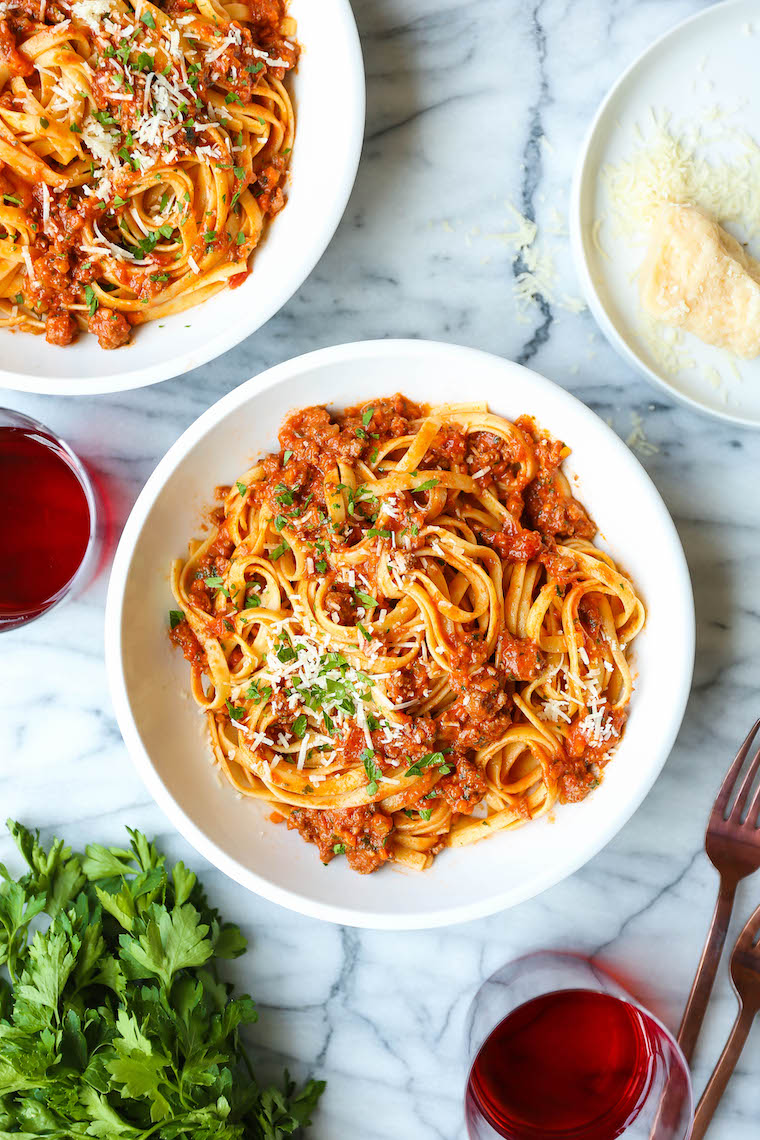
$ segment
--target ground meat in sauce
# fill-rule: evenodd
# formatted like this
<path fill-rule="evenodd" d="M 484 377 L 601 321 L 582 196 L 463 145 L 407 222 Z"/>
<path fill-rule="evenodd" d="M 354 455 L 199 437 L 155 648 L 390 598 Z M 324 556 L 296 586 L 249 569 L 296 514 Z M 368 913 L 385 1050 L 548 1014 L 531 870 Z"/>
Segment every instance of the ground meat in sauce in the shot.
<path fill-rule="evenodd" d="M 535 481 L 528 486 L 525 497 L 525 512 L 531 523 L 541 534 L 564 538 L 575 537 L 593 538 L 596 528 L 582 505 L 558 486 L 558 476 L 543 482 Z"/>
<path fill-rule="evenodd" d="M 393 829 L 392 819 L 370 804 L 357 807 L 343 810 L 295 809 L 287 820 L 287 828 L 296 828 L 305 840 L 317 845 L 321 862 L 328 863 L 338 854 L 343 853 L 339 848 L 344 847 L 347 860 L 352 869 L 362 874 L 372 873 L 388 860 L 390 854 L 385 844 Z"/>
<path fill-rule="evenodd" d="M 131 328 L 125 316 L 108 309 L 100 308 L 88 320 L 88 329 L 97 336 L 100 346 L 105 349 L 113 349 L 121 347 L 130 342 Z"/>
<path fill-rule="evenodd" d="M 430 689 L 430 681 L 427 670 L 421 661 L 415 660 L 409 665 L 390 674 L 385 685 L 385 690 L 389 700 L 395 705 L 400 705 L 412 701 L 418 702 L 424 700 Z"/>
<path fill-rule="evenodd" d="M 180 648 L 187 661 L 192 665 L 194 671 L 201 671 L 207 667 L 207 657 L 204 649 L 191 629 L 187 620 L 183 619 L 169 633 L 170 638 L 175 645 Z"/>
<path fill-rule="evenodd" d="M 500 557 L 508 563 L 520 563 L 536 560 L 544 549 L 544 543 L 541 535 L 534 531 L 513 523 L 511 519 L 507 517 L 501 531 L 494 531 L 476 524 L 476 531 L 484 543 L 496 550 Z"/>
<path fill-rule="evenodd" d="M 436 785 L 436 791 L 447 803 L 453 812 L 467 815 L 471 814 L 474 808 L 482 799 L 487 789 L 485 780 L 478 766 L 465 758 L 457 759 L 455 772 L 442 778 Z"/>
<path fill-rule="evenodd" d="M 61 346 L 69 345 L 76 339 L 78 330 L 75 320 L 66 312 L 52 313 L 47 317 L 45 338 L 51 344 Z"/>
<path fill-rule="evenodd" d="M 364 425 L 364 407 L 348 410 L 338 423 L 325 407 L 310 407 L 299 410 L 287 417 L 280 432 L 279 441 L 282 449 L 324 471 L 340 460 L 355 460 L 370 454 L 374 447 L 389 439 L 410 434 L 410 423 L 422 416 L 421 408 L 400 395 L 389 398 L 372 401 L 372 418 Z"/>
<path fill-rule="evenodd" d="M 372 739 L 377 756 L 395 768 L 402 770 L 421 757 L 435 751 L 438 729 L 436 721 L 428 716 L 408 717 L 401 726 L 399 735 L 385 741 L 383 732 L 374 733 Z"/>
<path fill-rule="evenodd" d="M 15 35 L 9 26 L 7 19 L 2 18 L 0 22 L 0 65 L 6 67 L 11 76 L 28 77 L 34 72 L 34 68 L 30 60 L 25 56 L 20 54 L 17 48 Z"/>
<path fill-rule="evenodd" d="M 347 626 L 353 626 L 356 621 L 356 600 L 352 589 L 340 583 L 331 585 L 325 594 L 324 603 L 325 608 L 333 621 L 337 618 L 336 624 Z"/>
<path fill-rule="evenodd" d="M 485 666 L 469 676 L 461 673 L 452 675 L 452 686 L 460 694 L 452 705 L 443 712 L 439 721 L 441 737 L 459 752 L 483 747 L 502 736 L 511 723 L 511 698 L 504 689 L 496 669 L 491 666 Z"/>
<path fill-rule="evenodd" d="M 545 664 L 545 659 L 537 645 L 528 639 L 517 638 L 506 629 L 502 629 L 497 642 L 496 659 L 497 668 L 508 680 L 530 681 L 540 674 Z"/>

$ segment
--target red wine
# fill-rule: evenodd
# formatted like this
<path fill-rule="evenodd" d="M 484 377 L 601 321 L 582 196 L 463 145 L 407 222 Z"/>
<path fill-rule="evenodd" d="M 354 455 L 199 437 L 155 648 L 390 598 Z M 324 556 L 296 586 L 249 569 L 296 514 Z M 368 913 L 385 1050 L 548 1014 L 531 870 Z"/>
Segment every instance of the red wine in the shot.
<path fill-rule="evenodd" d="M 87 550 L 91 529 L 91 517 L 87 496 L 67 454 L 55 440 L 30 427 L 0 426 L 0 627 L 20 624 L 23 620 L 37 616 L 56 601 L 77 572 Z"/>
<path fill-rule="evenodd" d="M 619 998 L 589 990 L 564 990 L 540 996 L 517 1008 L 492 1031 L 477 1055 L 469 1077 L 466 1109 L 469 1121 L 482 1118 L 498 1136 L 514 1140 L 610 1140 L 625 1131 L 638 1114 L 651 1086 L 660 1027 L 643 1012 Z"/>

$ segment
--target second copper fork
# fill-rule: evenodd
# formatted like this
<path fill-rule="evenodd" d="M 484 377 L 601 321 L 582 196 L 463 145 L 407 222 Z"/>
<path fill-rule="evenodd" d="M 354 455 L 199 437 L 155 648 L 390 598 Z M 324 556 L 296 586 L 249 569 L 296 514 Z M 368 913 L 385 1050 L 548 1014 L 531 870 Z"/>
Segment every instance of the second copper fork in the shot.
<path fill-rule="evenodd" d="M 739 1000 L 739 1012 L 721 1056 L 710 1078 L 697 1108 L 691 1136 L 692 1140 L 702 1140 L 737 1063 L 755 1017 L 760 1010 L 760 946 L 757 941 L 760 930 L 760 906 L 754 913 L 739 936 L 731 957 L 730 968 L 732 983 Z"/>
<path fill-rule="evenodd" d="M 742 769 L 760 727 L 758 719 L 746 738 L 725 778 L 715 801 L 708 824 L 705 843 L 706 853 L 720 875 L 720 887 L 714 913 L 697 971 L 678 1033 L 678 1041 L 687 1060 L 691 1060 L 707 1007 L 724 945 L 739 881 L 760 868 L 760 829 L 757 824 L 760 813 L 760 787 L 747 805 L 760 765 L 760 747 L 755 752 L 737 792 L 736 787 Z"/>

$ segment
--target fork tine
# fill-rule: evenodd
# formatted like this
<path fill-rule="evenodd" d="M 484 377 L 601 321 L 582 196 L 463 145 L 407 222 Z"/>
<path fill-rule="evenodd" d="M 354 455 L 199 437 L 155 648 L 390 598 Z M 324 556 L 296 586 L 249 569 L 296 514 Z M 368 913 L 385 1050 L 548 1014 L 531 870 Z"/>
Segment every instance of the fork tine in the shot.
<path fill-rule="evenodd" d="M 745 823 L 749 826 L 757 829 L 760 824 L 760 784 L 754 794 L 746 815 Z"/>
<path fill-rule="evenodd" d="M 737 793 L 734 803 L 729 814 L 728 819 L 734 822 L 738 821 L 741 817 L 760 766 L 760 748 L 758 748 L 751 760 L 750 765 Z"/>
<path fill-rule="evenodd" d="M 722 784 L 715 801 L 713 812 L 723 816 L 740 771 L 760 726 L 760 719 L 756 721 L 739 750 Z"/>

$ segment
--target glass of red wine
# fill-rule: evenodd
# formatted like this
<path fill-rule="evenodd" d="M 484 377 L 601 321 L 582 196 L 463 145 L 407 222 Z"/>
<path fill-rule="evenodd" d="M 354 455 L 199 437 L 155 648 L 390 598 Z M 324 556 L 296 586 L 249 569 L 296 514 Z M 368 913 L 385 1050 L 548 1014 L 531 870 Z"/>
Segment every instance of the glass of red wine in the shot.
<path fill-rule="evenodd" d="M 693 1097 L 688 1066 L 674 1038 L 656 1017 L 643 1008 L 611 975 L 590 960 L 572 953 L 541 951 L 505 965 L 487 980 L 473 1000 L 468 1022 L 470 1068 L 465 1097 L 465 1113 L 469 1140 L 614 1140 L 687 1140 L 693 1123 Z"/>
<path fill-rule="evenodd" d="M 2 544 L 0 563 L 0 632 L 16 628 L 42 615 L 88 577 L 95 555 L 96 510 L 94 493 L 84 467 L 65 442 L 36 420 L 8 409 L 0 409 L 0 540 Z"/>

